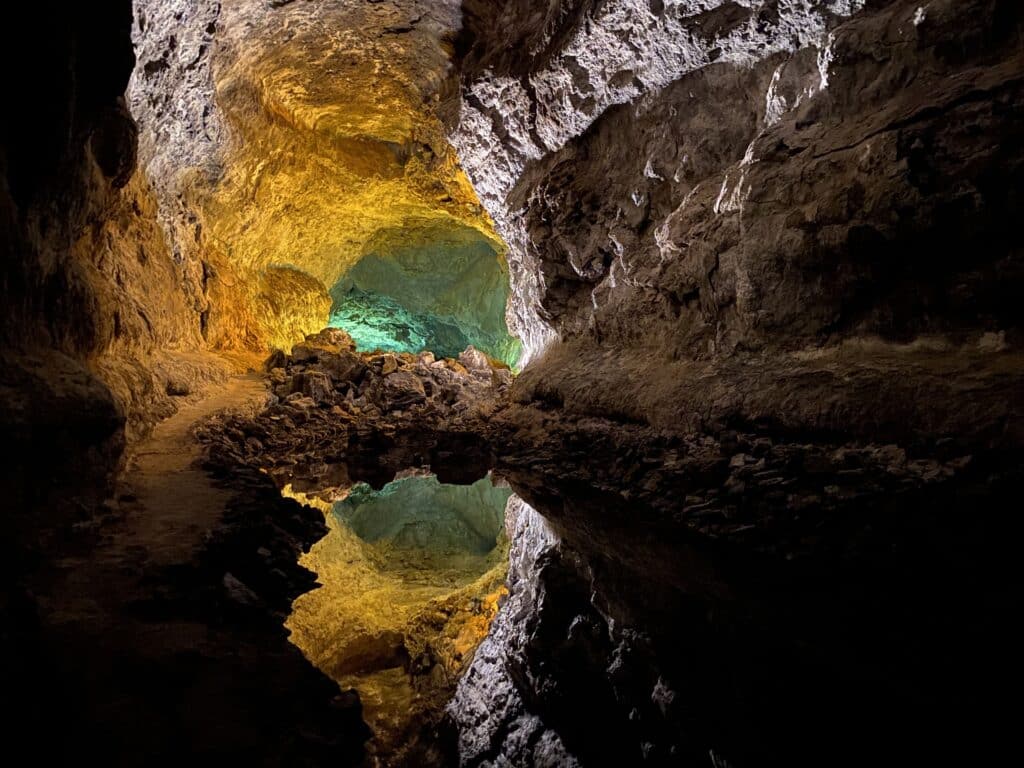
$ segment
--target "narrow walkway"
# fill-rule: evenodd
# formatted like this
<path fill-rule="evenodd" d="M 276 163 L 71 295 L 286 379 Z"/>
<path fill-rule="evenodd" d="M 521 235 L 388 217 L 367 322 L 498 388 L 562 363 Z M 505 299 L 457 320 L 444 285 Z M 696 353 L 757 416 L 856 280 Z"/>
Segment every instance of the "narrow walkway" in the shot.
<path fill-rule="evenodd" d="M 232 494 L 215 486 L 211 478 L 197 465 L 202 451 L 190 433 L 195 425 L 221 410 L 258 410 L 266 401 L 266 387 L 258 376 L 235 376 L 202 398 L 182 405 L 176 413 L 155 427 L 150 437 L 138 447 L 118 485 L 115 510 L 121 517 L 104 525 L 99 532 L 102 539 L 93 551 L 61 560 L 64 582 L 50 592 L 47 621 L 57 624 L 89 618 L 101 626 L 120 612 L 126 604 L 138 596 L 143 574 L 155 568 L 190 563 L 203 542 L 205 534 L 215 526 Z"/>
<path fill-rule="evenodd" d="M 260 730 L 274 731 L 245 710 L 246 700 L 259 701 L 259 693 L 240 689 L 249 678 L 265 687 L 273 685 L 259 678 L 261 665 L 299 686 L 303 675 L 301 656 L 290 657 L 283 641 L 246 640 L 240 633 L 223 633 L 188 595 L 189 576 L 203 551 L 206 535 L 221 520 L 232 493 L 217 487 L 197 463 L 202 453 L 191 432 L 194 425 L 220 410 L 253 410 L 265 404 L 266 388 L 257 376 L 235 377 L 194 402 L 184 403 L 177 413 L 157 426 L 131 459 L 109 514 L 92 532 L 81 532 L 38 589 L 42 630 L 39 656 L 47 661 L 52 689 L 63 691 L 59 720 L 70 724 L 63 743 L 80 745 L 85 754 L 117 754 L 118 764 L 139 765 L 177 751 L 198 751 L 266 744 Z M 264 705 L 280 717 L 274 704 Z"/>
<path fill-rule="evenodd" d="M 253 411 L 265 405 L 267 392 L 263 381 L 255 375 L 232 377 L 226 385 L 203 399 L 180 408 L 178 412 L 155 427 L 150 437 L 135 452 L 119 493 L 135 495 L 135 507 L 125 521 L 125 528 L 116 541 L 120 549 L 144 547 L 149 561 L 156 565 L 166 565 L 188 559 L 202 541 L 205 533 L 218 521 L 231 493 L 214 486 L 209 476 L 197 465 L 201 450 L 191 435 L 193 426 L 222 410 Z"/>

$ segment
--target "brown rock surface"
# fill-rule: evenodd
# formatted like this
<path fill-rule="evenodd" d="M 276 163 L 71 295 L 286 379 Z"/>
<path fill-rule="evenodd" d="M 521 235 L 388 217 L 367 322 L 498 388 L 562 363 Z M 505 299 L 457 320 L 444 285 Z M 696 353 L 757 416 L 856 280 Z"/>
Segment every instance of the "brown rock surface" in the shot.
<path fill-rule="evenodd" d="M 799 765 L 974 759 L 978 732 L 996 734 L 983 750 L 993 758 L 1008 748 L 1006 720 L 986 680 L 1020 675 L 1003 606 L 1019 602 L 1021 583 L 1008 569 L 1006 541 L 1022 447 L 1020 317 L 1013 298 L 1021 283 L 1020 205 L 1021 5 L 1007 2 L 719 3 L 613 1 L 605 3 L 472 3 L 460 47 L 460 92 L 448 116 L 453 144 L 509 247 L 515 324 L 531 360 L 485 428 L 499 446 L 498 467 L 533 508 L 519 516 L 512 537 L 510 614 L 500 614 L 451 706 L 465 764 L 641 764 Z M 979 677 L 963 669 L 984 656 Z"/>
<path fill-rule="evenodd" d="M 410 649 L 408 676 L 424 687 L 436 733 L 438 708 L 465 667 L 447 712 L 463 765 L 772 765 L 1001 764 L 1015 747 L 1016 711 L 1004 701 L 1021 684 L 1018 492 L 1024 445 L 1020 310 L 1024 6 L 1014 0 L 505 0 L 452 2 L 138 0 L 77 9 L 41 1 L 2 34 L 6 113 L 0 141 L 0 423 L 12 458 L 3 466 L 1 688 L 17 696 L 13 726 L 41 761 L 178 762 L 214 756 L 261 764 L 352 764 L 366 735 L 354 696 L 342 694 L 287 642 L 282 625 L 292 600 L 314 584 L 295 559 L 324 533 L 320 513 L 279 498 L 284 486 L 323 505 L 364 479 L 377 487 L 409 469 L 468 484 L 492 469 L 520 494 L 509 516 L 509 595 L 473 660 L 455 626 L 484 627 L 497 607 L 466 594 L 415 618 L 437 644 Z M 510 327 L 522 337 L 530 362 L 518 377 L 471 346 L 456 361 L 431 354 L 360 353 L 344 331 L 322 328 L 336 283 L 369 252 L 391 256 L 431 238 L 466 251 L 488 243 L 490 278 L 511 274 Z M 262 387 L 229 376 L 252 361 L 209 351 L 271 349 L 269 406 L 210 417 L 220 406 L 262 398 Z M 357 637 L 360 665 L 391 664 L 403 652 L 384 629 Z"/>
<path fill-rule="evenodd" d="M 326 3 L 208 2 L 140 0 L 133 33 L 140 58 L 128 91 L 139 127 L 141 163 L 159 192 L 161 223 L 202 314 L 204 337 L 214 348 L 284 349 L 327 323 L 330 306 L 328 292 L 363 257 L 377 255 L 394 260 L 402 250 L 433 246 L 449 251 L 491 248 L 491 276 L 504 280 L 503 245 L 459 165 L 436 112 L 448 65 L 449 39 L 459 24 L 459 2 L 333 0 Z M 447 306 L 447 314 L 458 315 L 459 306 Z"/>

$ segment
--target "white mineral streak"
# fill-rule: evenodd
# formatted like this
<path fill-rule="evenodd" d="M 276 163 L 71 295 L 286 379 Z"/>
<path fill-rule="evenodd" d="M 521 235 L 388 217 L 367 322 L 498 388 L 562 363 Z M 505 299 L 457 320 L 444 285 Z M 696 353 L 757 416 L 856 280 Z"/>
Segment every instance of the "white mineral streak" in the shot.
<path fill-rule="evenodd" d="M 783 95 L 778 92 L 778 86 L 784 64 L 780 64 L 775 70 L 770 84 L 767 90 L 766 99 L 764 123 L 764 127 L 768 128 L 776 124 L 788 108 L 787 101 Z"/>
<path fill-rule="evenodd" d="M 823 91 L 828 88 L 829 78 L 829 71 L 834 55 L 833 51 L 834 35 L 829 34 L 825 45 L 818 54 L 818 68 L 820 76 L 820 83 L 819 90 Z"/>

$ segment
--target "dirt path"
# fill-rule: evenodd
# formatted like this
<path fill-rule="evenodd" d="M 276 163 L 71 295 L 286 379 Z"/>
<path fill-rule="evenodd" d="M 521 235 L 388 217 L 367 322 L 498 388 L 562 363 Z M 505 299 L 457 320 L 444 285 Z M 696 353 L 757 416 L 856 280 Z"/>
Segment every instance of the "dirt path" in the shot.
<path fill-rule="evenodd" d="M 262 380 L 255 376 L 239 376 L 229 379 L 226 385 L 198 402 L 185 405 L 173 416 L 156 426 L 151 435 L 135 453 L 122 483 L 121 494 L 135 495 L 134 508 L 125 521 L 125 527 L 117 542 L 121 548 L 144 547 L 152 565 L 167 565 L 187 559 L 201 542 L 204 534 L 219 520 L 225 504 L 231 495 L 228 491 L 214 486 L 209 476 L 197 465 L 201 450 L 191 435 L 192 427 L 220 410 L 251 411 L 265 404 L 267 391 Z"/>
<path fill-rule="evenodd" d="M 101 539 L 93 551 L 63 558 L 58 565 L 63 581 L 48 591 L 47 620 L 56 625 L 89 620 L 87 631 L 96 631 L 112 623 L 124 623 L 121 615 L 126 605 L 145 594 L 144 573 L 163 567 L 189 564 L 199 549 L 206 533 L 217 524 L 232 493 L 217 486 L 198 464 L 202 450 L 190 434 L 194 426 L 220 410 L 254 410 L 265 404 L 266 388 L 257 376 L 236 376 L 200 399 L 182 405 L 176 413 L 155 427 L 150 437 L 138 447 L 118 485 L 113 515 L 98 530 Z"/>
<path fill-rule="evenodd" d="M 222 467 L 216 481 L 199 464 L 203 451 L 192 435 L 193 427 L 221 410 L 255 411 L 266 405 L 266 387 L 257 376 L 238 376 L 182 407 L 137 447 L 119 484 L 117 494 L 95 515 L 53 541 L 52 559 L 36 572 L 29 586 L 33 611 L 21 629 L 18 689 L 24 716 L 29 723 L 61 723 L 56 732 L 31 740 L 43 763 L 65 765 L 84 760 L 111 766 L 162 765 L 229 761 L 249 765 L 352 765 L 362 758 L 362 745 L 368 736 L 356 699 L 341 699 L 337 686 L 316 670 L 286 638 L 282 609 L 309 587 L 309 574 L 294 561 L 320 536 L 321 516 L 284 499 L 267 478 L 244 467 Z"/>

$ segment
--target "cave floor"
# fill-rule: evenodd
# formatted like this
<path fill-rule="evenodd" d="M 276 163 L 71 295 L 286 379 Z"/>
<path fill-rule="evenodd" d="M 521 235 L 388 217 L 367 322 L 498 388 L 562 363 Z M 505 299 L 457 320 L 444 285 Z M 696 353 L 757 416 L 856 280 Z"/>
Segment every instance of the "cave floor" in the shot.
<path fill-rule="evenodd" d="M 201 447 L 192 434 L 193 427 L 218 412 L 252 415 L 267 405 L 267 389 L 260 377 L 245 374 L 183 402 L 177 413 L 160 423 L 132 455 L 114 495 L 94 518 L 78 526 L 69 540 L 53 544 L 58 557 L 53 568 L 37 574 L 31 590 L 38 603 L 34 658 L 26 659 L 26 673 L 36 690 L 25 710 L 39 709 L 35 722 L 44 722 L 56 704 L 68 731 L 42 748 L 58 761 L 73 755 L 93 755 L 114 764 L 135 765 L 155 760 L 161 765 L 174 757 L 231 753 L 240 759 L 249 754 L 256 764 L 281 764 L 290 755 L 309 753 L 307 745 L 296 745 L 295 721 L 310 723 L 310 702 L 336 695 L 285 640 L 280 617 L 295 595 L 309 587 L 307 573 L 295 564 L 298 553 L 323 533 L 321 529 L 270 508 L 283 500 L 262 494 L 260 479 L 242 477 L 226 485 L 203 469 Z M 282 528 L 294 530 L 303 524 L 312 529 L 284 543 L 285 555 L 274 563 L 282 583 L 259 596 L 230 570 L 254 536 L 250 523 L 237 523 L 239 503 L 255 521 L 272 514 Z M 342 718 L 331 727 L 355 760 L 364 730 L 356 702 L 335 707 Z M 313 697 L 290 702 L 295 692 L 306 688 Z M 283 545 L 270 539 L 265 545 L 276 551 Z"/>
<path fill-rule="evenodd" d="M 135 498 L 120 530 L 111 541 L 112 556 L 122 558 L 143 548 L 152 563 L 164 565 L 186 560 L 203 540 L 203 536 L 218 522 L 231 495 L 229 491 L 215 485 L 210 477 L 198 464 L 202 450 L 191 434 L 192 427 L 218 411 L 253 412 L 265 405 L 267 396 L 265 383 L 255 375 L 231 377 L 224 387 L 195 402 L 184 406 L 173 416 L 156 426 L 151 435 L 136 451 L 118 494 L 119 498 Z"/>
<path fill-rule="evenodd" d="M 47 620 L 55 625 L 88 622 L 88 630 L 96 631 L 111 623 L 120 624 L 126 607 L 145 596 L 149 589 L 138 576 L 152 568 L 187 564 L 223 515 L 231 491 L 216 486 L 213 479 L 199 467 L 200 447 L 191 434 L 192 427 L 218 411 L 251 412 L 266 403 L 266 386 L 256 376 L 235 376 L 221 387 L 184 405 L 174 415 L 157 425 L 149 438 L 138 447 L 118 485 L 114 499 L 107 502 L 110 513 L 99 521 L 100 546 L 88 556 L 70 556 L 59 562 L 60 579 L 45 604 Z M 171 638 L 189 630 L 182 626 L 173 633 Z"/>

